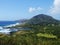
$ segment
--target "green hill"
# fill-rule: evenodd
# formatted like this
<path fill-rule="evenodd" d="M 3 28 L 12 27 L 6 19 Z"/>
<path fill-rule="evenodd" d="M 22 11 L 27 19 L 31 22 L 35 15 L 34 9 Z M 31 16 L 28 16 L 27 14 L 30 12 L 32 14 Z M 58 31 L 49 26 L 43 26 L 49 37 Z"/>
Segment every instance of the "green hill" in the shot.
<path fill-rule="evenodd" d="M 30 19 L 27 23 L 30 24 L 35 24 L 42 25 L 53 24 L 59 24 L 59 21 L 50 16 L 43 14 L 39 14 L 35 16 Z"/>

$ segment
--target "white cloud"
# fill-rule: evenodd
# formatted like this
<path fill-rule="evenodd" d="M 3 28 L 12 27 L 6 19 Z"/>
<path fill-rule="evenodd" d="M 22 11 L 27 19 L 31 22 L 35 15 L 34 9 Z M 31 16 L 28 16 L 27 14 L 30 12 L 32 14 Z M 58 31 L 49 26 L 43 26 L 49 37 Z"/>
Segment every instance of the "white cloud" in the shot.
<path fill-rule="evenodd" d="M 51 14 L 60 14 L 60 0 L 54 0 L 53 5 L 50 10 L 49 10 Z"/>
<path fill-rule="evenodd" d="M 29 13 L 40 11 L 43 9 L 40 7 L 35 8 L 31 7 L 29 9 Z"/>

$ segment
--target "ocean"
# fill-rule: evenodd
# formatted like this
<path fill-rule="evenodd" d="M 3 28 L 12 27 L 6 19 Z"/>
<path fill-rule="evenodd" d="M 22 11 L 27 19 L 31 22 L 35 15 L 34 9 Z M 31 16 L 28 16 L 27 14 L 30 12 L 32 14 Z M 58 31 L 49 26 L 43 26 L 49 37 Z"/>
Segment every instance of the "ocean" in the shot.
<path fill-rule="evenodd" d="M 0 21 L 0 35 L 1 33 L 4 34 L 10 34 L 11 32 L 15 32 L 21 30 L 30 30 L 30 28 L 24 27 L 26 28 L 19 27 L 21 28 L 8 28 L 7 30 L 6 26 L 10 27 L 8 26 L 11 25 L 9 26 L 14 25 L 18 24 L 17 25 L 21 24 L 22 23 L 15 21 Z"/>
<path fill-rule="evenodd" d="M 6 26 L 11 25 L 18 23 L 19 22 L 13 21 L 0 21 L 0 34 L 10 34 L 10 32 L 17 31 L 15 30 L 17 29 L 8 29 L 2 27 Z M 17 30 L 18 31 L 18 28 Z M 12 31 L 12 30 L 13 30 L 14 31 Z"/>
<path fill-rule="evenodd" d="M 7 26 L 8 25 L 18 23 L 15 21 L 0 21 L 0 26 Z"/>
<path fill-rule="evenodd" d="M 0 21 L 0 34 L 10 34 L 11 32 L 15 32 L 21 30 L 31 30 L 31 28 L 25 27 L 26 28 L 21 27 L 17 28 L 5 28 L 8 27 L 18 25 L 22 24 L 22 22 L 14 21 Z"/>

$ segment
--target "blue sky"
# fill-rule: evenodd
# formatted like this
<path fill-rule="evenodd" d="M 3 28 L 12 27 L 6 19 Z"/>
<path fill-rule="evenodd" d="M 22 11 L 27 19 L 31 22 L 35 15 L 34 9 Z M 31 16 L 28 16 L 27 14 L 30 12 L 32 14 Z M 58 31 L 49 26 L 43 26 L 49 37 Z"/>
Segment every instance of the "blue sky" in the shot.
<path fill-rule="evenodd" d="M 60 1 L 54 0 L 0 0 L 0 20 L 15 20 L 24 19 L 28 19 L 38 14 L 42 14 L 41 13 L 50 15 L 57 19 L 60 19 L 60 15 L 59 17 L 60 12 L 59 14 L 60 9 L 59 6 L 60 8 L 59 2 L 60 4 Z"/>

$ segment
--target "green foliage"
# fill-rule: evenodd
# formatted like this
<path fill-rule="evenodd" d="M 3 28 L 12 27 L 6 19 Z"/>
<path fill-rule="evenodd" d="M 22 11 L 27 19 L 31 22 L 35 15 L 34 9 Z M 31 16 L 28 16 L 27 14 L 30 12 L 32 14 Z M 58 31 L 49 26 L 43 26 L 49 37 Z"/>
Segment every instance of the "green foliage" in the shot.
<path fill-rule="evenodd" d="M 39 25 L 37 29 L 39 29 L 39 30 L 36 30 L 35 28 L 31 30 L 27 30 L 25 31 L 26 30 L 18 31 L 18 32 L 13 33 L 12 35 L 4 35 L 2 34 L 0 35 L 0 45 L 60 45 L 60 38 L 57 38 L 58 37 L 52 34 L 48 34 L 45 32 L 44 33 L 41 32 L 40 34 L 39 30 L 41 30 L 42 28 L 44 28 L 44 30 L 47 30 L 48 29 L 48 27 L 42 27 L 42 26 L 40 27 Z M 37 27 L 35 26 L 35 27 Z M 34 26 L 33 27 L 34 27 Z M 40 28 L 39 27 L 40 27 Z M 41 29 L 40 28 L 41 28 Z M 53 29 L 53 28 L 52 29 Z M 34 31 L 35 30 L 35 31 Z"/>
<path fill-rule="evenodd" d="M 37 36 L 40 37 L 52 38 L 58 39 L 56 38 L 58 37 L 52 34 L 48 34 L 44 33 L 45 34 L 39 33 L 38 32 Z"/>

